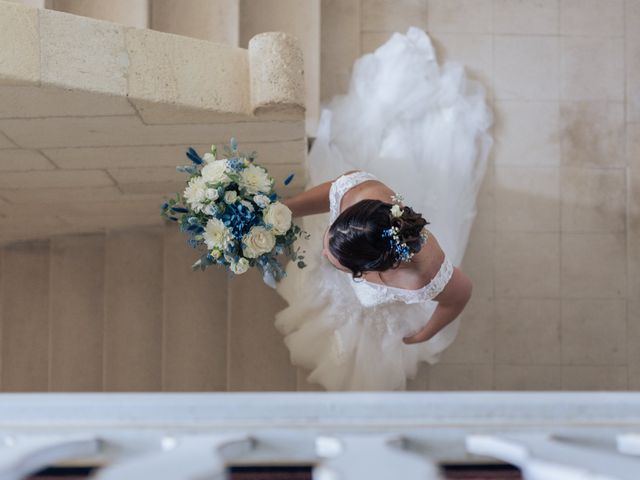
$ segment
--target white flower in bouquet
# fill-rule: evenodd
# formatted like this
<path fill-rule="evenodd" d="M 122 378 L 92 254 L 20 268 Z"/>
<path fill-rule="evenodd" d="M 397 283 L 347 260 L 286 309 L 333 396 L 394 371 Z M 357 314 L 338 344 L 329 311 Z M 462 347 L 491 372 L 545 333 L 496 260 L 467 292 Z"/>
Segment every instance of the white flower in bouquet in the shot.
<path fill-rule="evenodd" d="M 236 191 L 234 190 L 229 190 L 231 191 L 226 191 L 224 195 L 224 201 L 229 204 L 231 204 L 235 202 L 238 196 Z"/>
<path fill-rule="evenodd" d="M 266 170 L 254 164 L 250 164 L 240 172 L 240 185 L 244 187 L 249 194 L 266 193 L 270 192 L 272 186 L 272 182 Z"/>
<path fill-rule="evenodd" d="M 201 211 L 203 207 L 203 203 L 206 198 L 206 184 L 205 180 L 201 177 L 193 177 L 189 182 L 183 193 L 185 199 L 190 205 L 195 212 Z"/>
<path fill-rule="evenodd" d="M 238 261 L 239 262 L 231 262 L 230 267 L 231 270 L 236 274 L 241 274 L 246 272 L 249 268 L 249 261 L 245 258 L 241 257 Z"/>
<path fill-rule="evenodd" d="M 272 232 L 261 226 L 253 226 L 247 234 L 243 236 L 243 254 L 247 257 L 252 258 L 256 258 L 264 253 L 270 252 L 275 247 L 275 237 Z"/>
<path fill-rule="evenodd" d="M 270 198 L 267 196 L 262 194 L 258 194 L 253 197 L 253 200 L 259 207 L 264 209 L 270 202 Z"/>
<path fill-rule="evenodd" d="M 202 168 L 200 172 L 202 177 L 208 182 L 216 183 L 221 182 L 226 183 L 230 181 L 230 180 L 227 174 L 227 163 L 225 159 L 221 160 L 215 160 L 207 164 Z"/>
<path fill-rule="evenodd" d="M 253 212 L 255 210 L 253 205 L 249 201 L 245 200 L 240 200 L 240 203 L 245 206 L 248 210 Z"/>
<path fill-rule="evenodd" d="M 202 156 L 203 161 L 204 159 L 205 164 L 211 163 L 215 161 L 216 161 L 216 159 L 214 155 L 212 153 L 208 152 L 203 155 Z"/>
<path fill-rule="evenodd" d="M 217 248 L 224 249 L 233 239 L 232 233 L 220 219 L 214 218 L 210 218 L 207 223 L 203 234 L 203 238 L 208 248 L 212 249 Z"/>
<path fill-rule="evenodd" d="M 210 200 L 217 200 L 219 196 L 218 191 L 217 189 L 213 188 L 207 188 L 205 191 L 205 197 Z"/>
<path fill-rule="evenodd" d="M 264 212 L 263 218 L 266 223 L 272 225 L 273 231 L 277 234 L 285 234 L 291 226 L 292 218 L 292 212 L 287 206 L 280 202 L 276 201 L 268 205 Z"/>
<path fill-rule="evenodd" d="M 201 210 L 206 214 L 214 217 L 217 211 L 217 207 L 215 203 L 212 203 L 207 205 Z"/>

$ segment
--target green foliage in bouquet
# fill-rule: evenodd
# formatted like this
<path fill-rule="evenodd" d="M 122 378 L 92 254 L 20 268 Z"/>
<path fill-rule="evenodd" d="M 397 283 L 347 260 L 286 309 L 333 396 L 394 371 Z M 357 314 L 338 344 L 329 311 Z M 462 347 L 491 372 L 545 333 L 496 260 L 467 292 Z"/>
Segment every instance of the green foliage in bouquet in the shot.
<path fill-rule="evenodd" d="M 262 272 L 265 283 L 274 288 L 276 283 L 287 274 L 275 256 L 283 253 L 294 261 L 299 268 L 305 268 L 304 256 L 299 253 L 300 248 L 294 246 L 296 240 L 303 235 L 309 239 L 309 234 L 292 222 L 290 209 L 280 201 L 274 187 L 274 180 L 265 168 L 254 162 L 258 152 L 240 153 L 235 138 L 231 138 L 229 146 L 223 145 L 226 156 L 218 161 L 216 144 L 202 157 L 190 146 L 186 154 L 193 164 L 175 167 L 179 171 L 188 174 L 186 189 L 161 204 L 161 216 L 168 220 L 178 222 L 181 231 L 191 234 L 187 242 L 193 249 L 206 244 L 206 251 L 192 266 L 193 270 L 204 269 L 210 265 L 217 264 L 223 265 L 235 274 L 242 274 L 252 267 L 256 267 Z M 292 173 L 283 183 L 286 187 L 293 177 Z"/>

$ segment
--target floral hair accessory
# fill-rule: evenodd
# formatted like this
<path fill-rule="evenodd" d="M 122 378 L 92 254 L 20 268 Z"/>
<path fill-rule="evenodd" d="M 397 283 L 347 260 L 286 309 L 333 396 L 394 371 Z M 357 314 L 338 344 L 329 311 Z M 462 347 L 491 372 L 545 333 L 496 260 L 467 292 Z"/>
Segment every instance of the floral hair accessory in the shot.
<path fill-rule="evenodd" d="M 393 226 L 382 231 L 382 237 L 384 238 L 388 237 L 390 245 L 398 258 L 404 262 L 408 262 L 414 254 L 410 250 L 405 242 L 400 242 L 399 235 L 399 227 Z M 391 208 L 391 214 L 397 218 L 401 217 L 403 210 L 398 203 L 404 199 L 401 195 L 396 193 L 390 197 L 394 201 L 394 205 Z"/>
<path fill-rule="evenodd" d="M 398 227 L 393 226 L 389 228 L 384 230 L 383 229 L 382 237 L 389 237 L 389 242 L 392 249 L 396 255 L 401 261 L 406 262 L 410 261 L 410 260 L 414 254 L 404 242 L 400 242 L 398 233 L 399 231 Z"/>
<path fill-rule="evenodd" d="M 404 199 L 402 195 L 395 193 L 397 194 L 391 195 L 391 199 L 393 200 L 394 204 L 391 208 L 391 212 L 394 217 L 401 217 L 403 210 L 401 206 L 400 208 L 399 202 L 400 202 Z"/>

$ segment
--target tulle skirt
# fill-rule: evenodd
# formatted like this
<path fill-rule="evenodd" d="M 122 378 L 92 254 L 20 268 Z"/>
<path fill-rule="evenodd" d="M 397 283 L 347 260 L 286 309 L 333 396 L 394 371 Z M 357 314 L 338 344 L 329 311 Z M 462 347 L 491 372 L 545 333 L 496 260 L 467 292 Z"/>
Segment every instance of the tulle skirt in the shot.
<path fill-rule="evenodd" d="M 488 131 L 493 123 L 493 115 L 486 102 L 486 94 L 483 85 L 467 77 L 463 65 L 452 61 L 439 65 L 429 36 L 418 27 L 410 27 L 406 34 L 395 33 L 374 52 L 360 57 L 354 64 L 348 93 L 334 97 L 322 107 L 317 135 L 307 159 L 309 178 L 307 189 L 354 169 L 369 171 L 405 198 L 403 202 L 422 214 L 430 222 L 428 226 L 453 264 L 460 266 L 476 214 L 477 195 L 484 177 L 493 140 Z M 306 268 L 300 269 L 291 261 L 286 266 L 287 275 L 275 288 L 289 305 L 276 314 L 275 326 L 282 334 L 293 364 L 310 370 L 307 381 L 319 384 L 328 390 L 406 390 L 406 379 L 415 377 L 419 362 L 436 363 L 457 334 L 464 312 L 428 341 L 416 344 L 404 344 L 401 338 L 422 328 L 434 312 L 438 302 L 430 301 L 414 304 L 394 302 L 364 307 L 353 290 L 351 275 L 335 269 L 321 253 L 323 232 L 328 227 L 328 212 L 294 219 L 311 237 L 298 241 L 305 254 Z"/>

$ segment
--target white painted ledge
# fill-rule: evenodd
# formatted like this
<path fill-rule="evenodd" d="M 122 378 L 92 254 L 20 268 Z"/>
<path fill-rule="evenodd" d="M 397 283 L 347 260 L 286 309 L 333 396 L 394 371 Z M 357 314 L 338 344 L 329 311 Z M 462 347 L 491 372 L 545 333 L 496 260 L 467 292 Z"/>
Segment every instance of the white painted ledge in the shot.
<path fill-rule="evenodd" d="M 318 478 L 392 478 L 390 467 L 399 479 L 441 479 L 436 467 L 443 463 L 498 463 L 505 461 L 520 466 L 526 480 L 573 480 L 602 479 L 629 480 L 640 471 L 640 458 L 617 449 L 615 440 L 632 435 L 640 430 L 640 393 L 630 392 L 337 392 L 277 392 L 257 393 L 225 392 L 217 393 L 5 393 L 0 395 L 0 479 L 17 466 L 11 448 L 21 448 L 22 465 L 42 466 L 43 451 L 58 465 L 101 465 L 100 478 L 150 477 L 182 479 L 189 472 L 194 475 L 221 475 L 226 465 L 277 464 L 313 464 Z M 74 451 L 73 445 L 90 450 Z M 96 438 L 100 449 L 93 453 Z"/>

